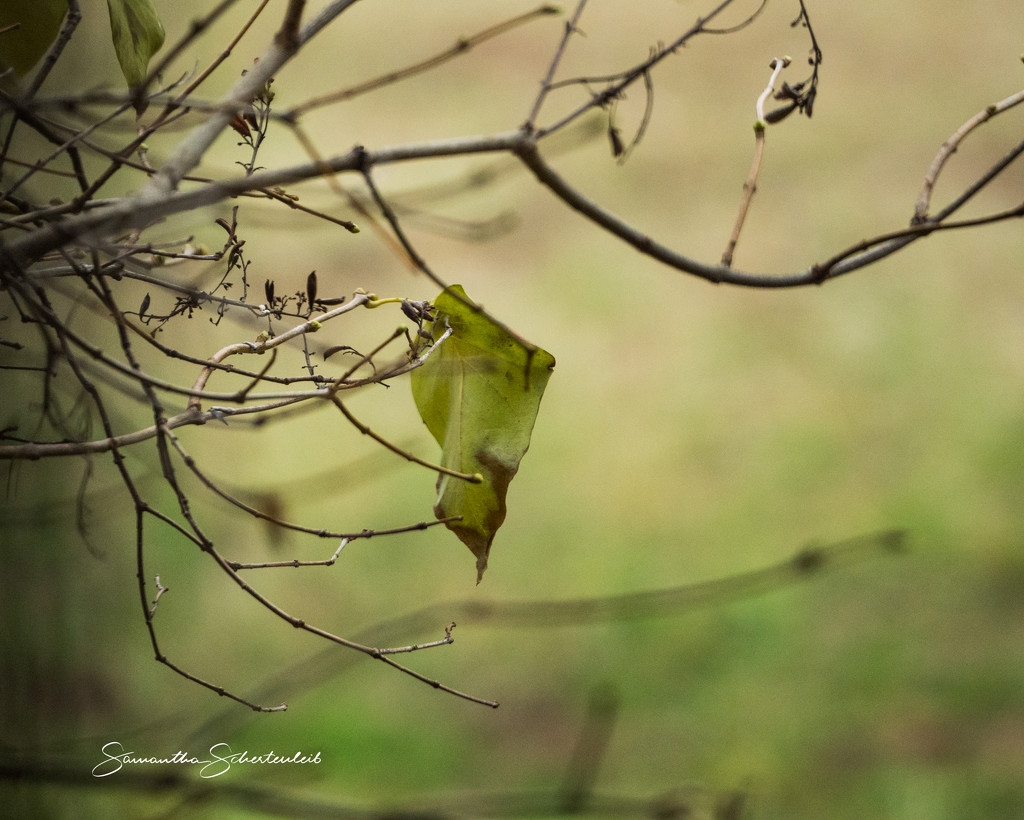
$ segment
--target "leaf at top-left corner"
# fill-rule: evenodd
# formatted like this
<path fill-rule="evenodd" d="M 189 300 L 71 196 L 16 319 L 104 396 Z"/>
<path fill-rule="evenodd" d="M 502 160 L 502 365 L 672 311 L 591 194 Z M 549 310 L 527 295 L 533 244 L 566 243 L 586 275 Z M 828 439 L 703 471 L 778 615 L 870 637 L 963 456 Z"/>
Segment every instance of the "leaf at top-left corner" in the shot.
<path fill-rule="evenodd" d="M 129 87 L 139 86 L 146 78 L 150 60 L 163 44 L 165 36 L 164 28 L 150 0 L 107 0 L 113 44 L 122 72 Z"/>
<path fill-rule="evenodd" d="M 57 36 L 67 9 L 67 0 L 4 0 L 0 5 L 0 66 L 12 69 L 17 76 L 24 76 L 41 59 Z"/>

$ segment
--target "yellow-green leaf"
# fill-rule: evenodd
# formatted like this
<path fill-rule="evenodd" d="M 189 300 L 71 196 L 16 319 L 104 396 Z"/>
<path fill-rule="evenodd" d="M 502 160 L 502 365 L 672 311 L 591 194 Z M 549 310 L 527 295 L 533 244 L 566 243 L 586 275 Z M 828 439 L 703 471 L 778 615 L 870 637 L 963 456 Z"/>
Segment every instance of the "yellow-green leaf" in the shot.
<path fill-rule="evenodd" d="M 149 61 L 162 45 L 165 37 L 164 29 L 150 0 L 107 0 L 114 49 L 123 74 L 129 87 L 139 86 L 147 76 Z"/>
<path fill-rule="evenodd" d="M 445 474 L 439 475 L 434 513 L 440 519 L 461 515 L 461 520 L 446 523 L 477 557 L 477 582 L 483 577 L 494 535 L 506 517 L 506 492 L 530 443 L 539 404 L 555 362 L 551 354 L 531 344 L 484 314 L 469 300 L 461 286 L 455 284 L 442 293 L 434 303 L 437 313 L 431 333 L 436 341 L 450 328 L 451 333 L 411 375 L 412 394 L 421 418 L 442 448 L 441 466 L 466 474 L 479 474 L 484 480 L 478 484 Z"/>
<path fill-rule="evenodd" d="M 0 5 L 0 67 L 13 69 L 17 75 L 23 76 L 40 60 L 59 33 L 62 21 L 67 10 L 66 0 L 1 0 Z M 3 31 L 13 26 L 17 27 Z"/>

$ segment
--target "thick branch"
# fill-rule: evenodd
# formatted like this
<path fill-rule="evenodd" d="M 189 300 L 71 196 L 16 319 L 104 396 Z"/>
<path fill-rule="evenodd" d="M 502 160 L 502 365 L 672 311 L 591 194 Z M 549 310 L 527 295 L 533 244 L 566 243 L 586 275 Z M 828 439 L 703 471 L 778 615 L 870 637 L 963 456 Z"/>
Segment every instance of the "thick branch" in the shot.
<path fill-rule="evenodd" d="M 207 184 L 195 190 L 145 194 L 121 200 L 83 215 L 53 223 L 0 247 L 0 266 L 16 270 L 25 267 L 44 254 L 76 241 L 102 237 L 144 227 L 173 214 L 188 212 L 255 190 L 284 186 L 319 177 L 327 173 L 356 172 L 370 166 L 418 159 L 448 157 L 513 150 L 524 137 L 519 131 L 488 136 L 432 141 L 370 151 L 357 147 L 343 155 L 328 159 Z"/>
<path fill-rule="evenodd" d="M 566 182 L 545 162 L 534 144 L 524 140 L 516 153 L 541 183 L 567 204 L 607 231 L 625 241 L 640 252 L 681 271 L 694 275 L 717 284 L 724 283 L 760 287 L 790 287 L 809 284 L 818 281 L 813 270 L 785 276 L 774 276 L 739 272 L 722 265 L 709 265 L 685 256 L 647 236 L 590 200 Z"/>

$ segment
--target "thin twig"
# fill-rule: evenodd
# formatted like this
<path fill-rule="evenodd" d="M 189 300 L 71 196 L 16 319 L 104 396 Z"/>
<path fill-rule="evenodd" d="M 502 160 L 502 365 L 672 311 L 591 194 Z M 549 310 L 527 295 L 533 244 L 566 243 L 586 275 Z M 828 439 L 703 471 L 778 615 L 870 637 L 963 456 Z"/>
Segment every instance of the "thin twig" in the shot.
<path fill-rule="evenodd" d="M 143 90 L 166 71 L 167 67 L 192 43 L 197 39 L 238 0 L 223 0 L 203 16 L 193 19 L 188 29 L 178 42 L 166 49 L 163 55 L 149 69 L 147 79 L 140 85 Z M 165 118 L 199 86 L 210 76 L 217 66 L 226 59 L 256 18 L 267 4 L 267 0 L 263 0 L 239 32 L 237 32 L 228 45 L 208 67 L 202 71 L 175 101 L 158 118 Z"/>
<path fill-rule="evenodd" d="M 169 588 L 162 585 L 159 575 L 155 575 L 155 583 L 157 591 L 149 611 L 149 616 L 152 618 L 155 614 L 160 598 L 167 592 L 169 591 Z"/>
<path fill-rule="evenodd" d="M 211 356 L 206 367 L 202 370 L 195 382 L 188 408 L 198 410 L 200 406 L 199 396 L 203 391 L 208 380 L 216 369 L 215 365 L 222 363 L 227 357 L 238 354 L 253 353 L 260 354 L 273 349 L 298 336 L 319 330 L 322 324 L 365 304 L 370 301 L 370 296 L 364 293 L 356 293 L 351 300 L 344 304 L 302 323 L 279 335 L 268 338 L 261 338 L 254 342 L 232 343 Z"/>
<path fill-rule="evenodd" d="M 919 223 L 926 221 L 934 187 L 946 162 L 970 133 L 999 114 L 1019 104 L 1024 102 L 1024 89 L 998 102 L 988 106 L 961 125 L 941 146 L 926 174 L 924 184 L 918 198 L 912 222 Z"/>
<path fill-rule="evenodd" d="M 721 264 L 726 267 L 731 267 L 734 252 L 754 194 L 757 188 L 757 181 L 763 157 L 767 124 L 764 107 L 767 100 L 772 94 L 781 71 L 792 62 L 789 57 L 773 59 L 770 64 L 772 74 L 768 84 L 757 99 L 755 110 L 756 118 L 754 126 L 755 140 L 755 150 L 751 167 L 743 187 L 743 195 L 733 231 L 721 260 Z"/>
<path fill-rule="evenodd" d="M 947 219 L 969 201 L 1024 153 L 1024 140 L 1022 140 L 937 214 L 918 224 L 913 224 L 907 228 L 884 234 L 855 244 L 835 255 L 812 270 L 817 270 L 820 281 L 849 273 L 874 263 L 902 249 L 918 239 L 935 232 L 978 224 L 990 224 L 995 220 L 1018 218 L 1021 208 L 1016 208 L 963 223 L 947 223 Z"/>
<path fill-rule="evenodd" d="M 223 108 L 208 115 L 207 119 L 180 141 L 169 159 L 153 177 L 139 195 L 140 201 L 163 197 L 176 188 L 182 177 L 196 167 L 214 141 L 229 125 L 234 116 L 242 111 L 263 90 L 274 76 L 298 51 L 300 45 L 308 41 L 325 26 L 357 2 L 359 0 L 335 0 L 300 32 L 294 42 L 271 41 L 268 48 L 222 99 Z"/>
<path fill-rule="evenodd" d="M 242 578 L 229 561 L 225 559 L 201 530 L 194 518 L 186 497 L 176 478 L 167 447 L 168 441 L 175 448 L 181 447 L 172 431 L 165 426 L 161 426 L 161 434 L 157 439 L 165 479 L 178 499 L 179 510 L 201 543 L 201 548 L 238 587 L 275 615 L 296 629 L 300 629 L 346 648 L 357 651 L 379 660 L 432 687 L 467 700 L 494 707 L 498 704 L 449 687 L 436 680 L 395 662 L 382 653 L 382 649 L 362 644 L 308 623 L 303 619 L 292 615 Z M 158 653 L 158 659 L 185 676 L 221 694 L 243 702 L 240 698 L 195 677 L 169 662 Z M 155 644 L 155 634 L 152 630 L 152 619 L 147 615 L 147 621 Z M 252 707 L 266 712 L 264 707 Z"/>
<path fill-rule="evenodd" d="M 573 15 L 571 19 L 565 23 L 563 34 L 545 75 L 541 82 L 541 87 L 524 124 L 523 129 L 529 132 L 534 130 L 536 120 L 547 96 L 552 88 L 554 78 L 568 45 L 570 38 L 578 32 L 579 21 L 587 4 L 587 0 L 579 0 Z"/>
<path fill-rule="evenodd" d="M 552 124 L 543 128 L 535 128 L 533 112 L 524 129 L 538 139 L 564 128 L 592 109 L 605 107 L 611 100 L 618 99 L 628 87 L 642 78 L 656 65 L 668 57 L 676 53 L 686 45 L 688 41 L 700 34 L 708 31 L 707 24 L 722 13 L 732 4 L 733 0 L 724 0 L 706 15 L 701 17 L 686 31 L 665 47 L 659 48 L 644 62 L 620 74 L 614 82 L 609 83 L 607 87 L 584 103 Z M 542 95 L 533 107 L 538 110 L 543 100 Z M 564 44 L 560 44 L 559 50 L 564 52 Z M 556 57 L 561 58 L 560 52 Z"/>
<path fill-rule="evenodd" d="M 445 629 L 445 637 L 437 640 L 398 647 L 387 648 L 378 650 L 381 655 L 404 654 L 445 645 L 450 645 L 455 641 L 451 634 L 456 626 L 455 622 L 451 622 Z"/>
<path fill-rule="evenodd" d="M 392 452 L 411 462 L 427 468 L 440 474 L 447 475 L 475 484 L 482 483 L 483 477 L 480 473 L 468 474 L 426 461 L 392 443 L 375 432 L 356 418 L 336 395 L 332 393 L 330 398 L 349 422 L 361 433 L 366 435 Z"/>
<path fill-rule="evenodd" d="M 473 35 L 460 37 L 453 46 L 442 52 L 412 65 L 392 71 L 354 86 L 312 98 L 294 106 L 282 115 L 285 119 L 293 121 L 306 112 L 321 107 L 345 101 L 430 70 L 468 52 L 476 46 L 491 39 L 532 21 L 539 17 L 560 13 L 560 8 L 546 3 L 534 9 L 489 27 Z"/>

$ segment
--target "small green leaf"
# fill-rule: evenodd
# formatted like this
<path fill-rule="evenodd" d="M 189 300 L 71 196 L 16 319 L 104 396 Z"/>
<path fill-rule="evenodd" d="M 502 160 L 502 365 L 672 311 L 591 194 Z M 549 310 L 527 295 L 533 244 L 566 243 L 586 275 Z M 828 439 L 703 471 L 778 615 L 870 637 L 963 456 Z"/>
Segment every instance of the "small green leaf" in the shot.
<path fill-rule="evenodd" d="M 164 29 L 150 0 L 107 0 L 113 44 L 123 74 L 129 87 L 133 88 L 142 84 L 147 76 L 149 61 L 162 45 L 165 37 Z"/>
<path fill-rule="evenodd" d="M 484 478 L 479 484 L 444 474 L 439 475 L 434 513 L 439 519 L 461 515 L 461 520 L 446 523 L 477 557 L 477 583 L 483 576 L 494 535 L 505 519 L 507 489 L 529 445 L 541 398 L 555 363 L 551 354 L 526 342 L 506 327 L 487 317 L 469 300 L 461 286 L 455 284 L 444 291 L 434 303 L 437 313 L 431 333 L 436 341 L 450 328 L 452 332 L 411 375 L 412 394 L 422 420 L 442 448 L 441 466 L 466 474 L 478 474 Z"/>

